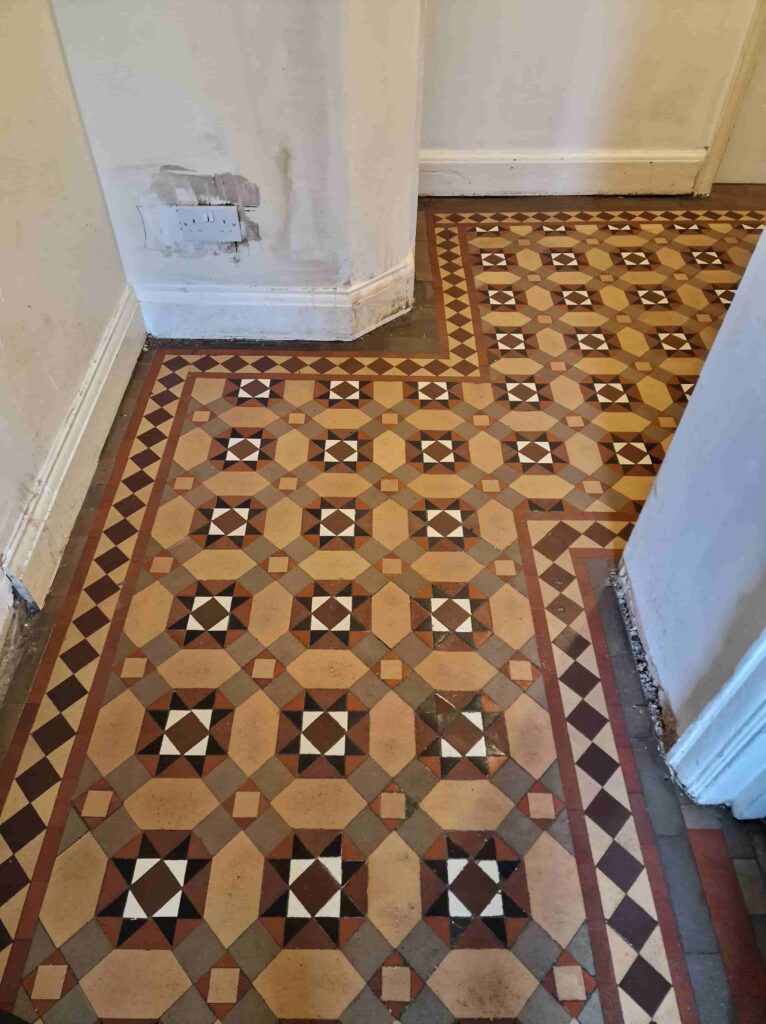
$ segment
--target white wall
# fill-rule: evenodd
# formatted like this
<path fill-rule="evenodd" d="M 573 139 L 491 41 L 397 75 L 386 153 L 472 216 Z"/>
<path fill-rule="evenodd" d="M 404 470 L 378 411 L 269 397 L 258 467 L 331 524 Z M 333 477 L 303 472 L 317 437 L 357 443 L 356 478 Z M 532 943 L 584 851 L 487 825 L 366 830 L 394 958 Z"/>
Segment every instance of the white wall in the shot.
<path fill-rule="evenodd" d="M 624 561 L 645 642 L 659 681 L 677 718 L 679 734 L 683 734 L 732 677 L 739 663 L 764 630 L 766 599 L 766 409 L 763 392 L 766 379 L 766 309 L 763 286 L 766 276 L 766 238 L 761 238 L 718 335 L 653 488 L 624 553 Z"/>
<path fill-rule="evenodd" d="M 414 239 L 421 4 L 415 0 L 253 0 L 103 0 L 53 0 L 73 79 L 129 278 L 143 303 L 150 332 L 168 336 L 339 337 L 343 326 L 332 320 L 332 306 L 352 304 L 361 297 L 352 289 L 399 271 L 398 288 L 383 298 L 406 306 Z M 196 202 L 195 196 L 181 188 L 175 199 L 166 183 L 175 173 L 160 170 L 170 165 L 192 171 L 218 202 L 224 199 L 211 176 L 236 175 L 242 193 L 237 205 L 250 207 L 250 239 L 239 246 L 162 248 L 144 228 L 163 204 Z M 309 307 L 322 303 L 321 316 Z"/>
<path fill-rule="evenodd" d="M 736 118 L 716 179 L 720 183 L 766 183 L 766 41 L 760 46 L 760 55 Z"/>
<path fill-rule="evenodd" d="M 93 377 L 94 359 L 104 370 L 117 352 L 103 351 L 105 332 L 118 312 L 132 313 L 117 248 L 46 0 L 5 0 L 0 8 L 0 224 L 0 495 L 0 551 L 4 568 L 19 577 L 40 603 L 46 593 L 76 513 L 84 497 L 105 432 L 89 435 L 79 450 L 76 443 L 89 418 L 80 407 L 81 390 Z M 141 342 L 139 325 L 131 324 L 132 356 L 117 364 L 102 412 L 109 424 Z M 90 389 L 89 400 L 95 406 L 100 397 Z M 72 469 L 66 463 L 75 453 L 77 465 Z M 107 341 L 121 342 L 112 332 Z M 128 322 L 117 326 L 127 333 Z"/>
<path fill-rule="evenodd" d="M 583 0 L 577 3 L 539 0 L 430 0 L 428 9 L 421 190 L 430 194 L 659 191 L 690 191 L 700 167 L 756 6 L 756 0 Z"/>

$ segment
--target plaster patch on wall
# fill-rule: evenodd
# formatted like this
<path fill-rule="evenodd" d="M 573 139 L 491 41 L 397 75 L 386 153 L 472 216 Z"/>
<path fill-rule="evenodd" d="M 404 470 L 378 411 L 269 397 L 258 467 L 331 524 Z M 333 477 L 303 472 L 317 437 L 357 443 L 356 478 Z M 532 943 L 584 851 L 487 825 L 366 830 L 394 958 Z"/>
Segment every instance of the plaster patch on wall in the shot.
<path fill-rule="evenodd" d="M 213 253 L 228 254 L 238 258 L 243 244 L 261 240 L 259 225 L 254 215 L 261 203 L 259 186 L 243 176 L 227 172 L 212 174 L 202 174 L 178 165 L 166 164 L 152 174 L 150 190 L 152 201 L 139 207 L 145 230 L 146 248 L 163 250 L 167 255 L 201 256 Z M 214 244 L 168 245 L 163 230 L 168 208 L 178 206 L 209 206 L 213 205 L 233 205 L 237 207 L 242 233 L 242 242 L 231 242 Z"/>

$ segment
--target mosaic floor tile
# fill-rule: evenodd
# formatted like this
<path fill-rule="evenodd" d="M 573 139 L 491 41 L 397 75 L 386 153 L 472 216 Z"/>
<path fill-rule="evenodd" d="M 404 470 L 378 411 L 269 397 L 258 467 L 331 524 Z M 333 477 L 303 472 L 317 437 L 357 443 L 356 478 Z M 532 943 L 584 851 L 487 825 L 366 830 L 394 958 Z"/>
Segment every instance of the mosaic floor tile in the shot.
<path fill-rule="evenodd" d="M 582 575 L 583 560 L 620 551 L 657 471 L 760 230 L 761 215 L 744 212 L 505 212 L 429 214 L 429 235 L 441 334 L 440 350 L 421 355 L 349 351 L 178 350 L 158 353 L 27 717 L 6 767 L 0 828 L 1 1005 L 28 1019 L 207 1021 L 515 1021 L 695 1024 L 688 980 L 666 904 L 659 862 L 624 751 L 621 717 L 594 643 Z"/>

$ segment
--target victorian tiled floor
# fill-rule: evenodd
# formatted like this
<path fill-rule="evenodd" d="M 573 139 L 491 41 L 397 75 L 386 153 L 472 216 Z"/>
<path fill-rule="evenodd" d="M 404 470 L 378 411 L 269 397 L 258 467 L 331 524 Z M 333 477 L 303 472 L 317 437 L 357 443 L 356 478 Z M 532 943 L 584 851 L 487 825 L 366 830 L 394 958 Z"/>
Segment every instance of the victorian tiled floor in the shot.
<path fill-rule="evenodd" d="M 23 1020 L 185 1022 L 364 1021 L 676 1024 L 699 1020 L 677 925 L 609 659 L 591 576 L 623 547 L 757 238 L 761 214 L 717 211 L 504 212 L 428 212 L 437 340 L 414 352 L 181 349 L 157 352 L 6 763 L 0 824 L 3 1005 Z"/>

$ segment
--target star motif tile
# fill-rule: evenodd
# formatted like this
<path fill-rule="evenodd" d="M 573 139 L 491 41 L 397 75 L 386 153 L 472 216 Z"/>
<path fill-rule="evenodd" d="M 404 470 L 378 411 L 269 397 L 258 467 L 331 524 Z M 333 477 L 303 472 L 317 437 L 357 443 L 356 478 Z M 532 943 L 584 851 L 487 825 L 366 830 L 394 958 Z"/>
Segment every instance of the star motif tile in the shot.
<path fill-rule="evenodd" d="M 524 867 L 518 855 L 499 838 L 479 833 L 456 833 L 440 837 L 425 854 L 422 869 L 422 884 L 424 919 L 447 946 L 478 949 L 510 945 L 527 923 L 529 912 Z"/>
<path fill-rule="evenodd" d="M 199 647 L 224 646 L 238 635 L 246 631 L 250 596 L 239 584 L 225 581 L 204 581 L 195 584 L 181 591 L 173 601 L 167 634 L 183 647 Z"/>
<path fill-rule="evenodd" d="M 446 584 L 440 585 L 434 584 L 417 593 L 411 605 L 413 632 L 430 646 L 440 647 L 444 650 L 474 650 L 487 640 L 491 631 L 491 617 L 488 599 L 474 585 Z"/>
<path fill-rule="evenodd" d="M 347 777 L 366 760 L 369 743 L 369 723 L 366 706 L 350 692 L 320 689 L 302 693 L 282 709 L 277 744 L 277 755 L 293 774 L 308 777 Z"/>
<path fill-rule="evenodd" d="M 307 504 L 303 513 L 302 535 L 320 548 L 331 550 L 354 549 L 359 547 L 371 536 L 371 509 L 364 502 L 354 498 L 322 498 Z"/>
<path fill-rule="evenodd" d="M 509 755 L 508 738 L 502 711 L 487 695 L 462 692 L 432 694 L 418 709 L 417 732 L 417 743 L 420 759 L 437 777 L 472 778 L 492 776 L 507 760 Z"/>
<path fill-rule="evenodd" d="M 138 758 L 150 774 L 173 777 L 204 776 L 225 759 L 232 722 L 232 706 L 220 691 L 180 690 L 167 693 L 148 708 L 138 741 Z"/>
<path fill-rule="evenodd" d="M 265 513 L 263 506 L 249 498 L 237 499 L 217 498 L 200 506 L 196 512 L 192 524 L 192 538 L 202 546 L 224 548 L 243 547 L 263 532 Z"/>
<path fill-rule="evenodd" d="M 149 949 L 172 947 L 189 935 L 199 924 L 203 916 L 210 861 L 209 855 L 199 840 L 193 836 L 170 832 L 142 834 L 124 846 L 108 864 L 96 912 L 97 921 L 114 948 Z"/>
<path fill-rule="evenodd" d="M 294 948 L 319 948 L 344 947 L 365 920 L 367 870 L 365 858 L 347 837 L 318 832 L 291 834 L 270 853 L 264 864 L 260 918 L 263 925 L 279 946 Z"/>
<path fill-rule="evenodd" d="M 369 628 L 370 614 L 370 597 L 357 583 L 338 583 L 329 581 L 325 583 L 315 583 L 298 593 L 294 599 L 290 628 L 293 635 L 307 647 L 330 648 L 342 645 L 351 646 L 363 637 Z"/>
<path fill-rule="evenodd" d="M 414 504 L 410 509 L 411 527 L 410 536 L 423 546 L 430 550 L 441 551 L 464 550 L 470 548 L 477 539 L 476 513 L 474 509 L 458 499 L 454 501 L 425 499 Z"/>

